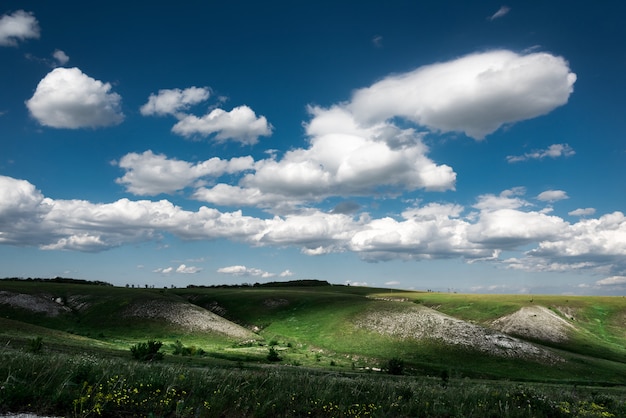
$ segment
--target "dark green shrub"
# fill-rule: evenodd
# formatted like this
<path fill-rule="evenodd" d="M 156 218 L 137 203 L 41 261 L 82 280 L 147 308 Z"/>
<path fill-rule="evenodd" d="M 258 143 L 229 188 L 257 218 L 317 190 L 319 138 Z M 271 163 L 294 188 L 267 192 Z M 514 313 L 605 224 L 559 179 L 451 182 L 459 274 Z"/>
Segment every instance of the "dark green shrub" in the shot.
<path fill-rule="evenodd" d="M 274 347 L 270 347 L 268 351 L 267 360 L 271 362 L 275 362 L 283 360 L 282 359 L 280 356 L 278 352 Z"/>
<path fill-rule="evenodd" d="M 164 355 L 163 353 L 159 352 L 163 344 L 163 343 L 159 341 L 150 340 L 146 342 L 133 345 L 130 349 L 132 355 L 136 360 L 148 362 L 159 361 L 163 359 Z"/>
<path fill-rule="evenodd" d="M 41 336 L 38 336 L 38 337 L 30 339 L 29 342 L 29 351 L 33 353 L 39 353 L 42 351 L 43 347 L 43 340 Z"/>
<path fill-rule="evenodd" d="M 393 358 L 388 361 L 388 363 L 386 369 L 387 373 L 394 375 L 402 375 L 404 372 L 404 361 L 401 359 L 397 358 Z"/>

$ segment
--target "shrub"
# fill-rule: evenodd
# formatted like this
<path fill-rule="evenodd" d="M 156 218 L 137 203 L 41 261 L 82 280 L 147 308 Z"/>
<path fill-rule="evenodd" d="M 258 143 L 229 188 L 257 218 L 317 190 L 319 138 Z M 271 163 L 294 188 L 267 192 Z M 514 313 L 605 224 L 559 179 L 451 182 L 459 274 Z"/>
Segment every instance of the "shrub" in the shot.
<path fill-rule="evenodd" d="M 36 354 L 41 352 L 43 348 L 43 340 L 41 336 L 37 337 L 29 340 L 29 351 Z"/>
<path fill-rule="evenodd" d="M 278 352 L 274 347 L 270 347 L 268 351 L 267 360 L 271 362 L 275 362 L 283 360 L 282 359 L 280 356 Z"/>
<path fill-rule="evenodd" d="M 163 343 L 159 341 L 150 340 L 146 342 L 134 345 L 130 348 L 133 358 L 142 361 L 148 362 L 159 361 L 163 359 L 164 355 L 163 353 L 159 352 L 163 344 Z"/>
<path fill-rule="evenodd" d="M 402 375 L 404 371 L 404 361 L 401 359 L 397 358 L 393 358 L 389 360 L 387 365 L 386 370 L 389 374 L 396 375 Z"/>

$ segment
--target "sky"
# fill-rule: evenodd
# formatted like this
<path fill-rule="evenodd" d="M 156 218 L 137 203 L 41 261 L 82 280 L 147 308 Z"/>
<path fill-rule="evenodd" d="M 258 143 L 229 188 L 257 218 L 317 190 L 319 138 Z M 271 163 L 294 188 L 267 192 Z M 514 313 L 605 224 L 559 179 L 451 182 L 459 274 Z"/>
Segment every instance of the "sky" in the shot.
<path fill-rule="evenodd" d="M 578 1 L 422 1 L 159 2 L 7 1 L 0 5 L 0 277 L 69 277 L 127 285 L 173 286 L 229 284 L 315 279 L 332 283 L 449 292 L 493 293 L 626 295 L 626 76 L 626 3 L 616 0 L 593 3 Z"/>

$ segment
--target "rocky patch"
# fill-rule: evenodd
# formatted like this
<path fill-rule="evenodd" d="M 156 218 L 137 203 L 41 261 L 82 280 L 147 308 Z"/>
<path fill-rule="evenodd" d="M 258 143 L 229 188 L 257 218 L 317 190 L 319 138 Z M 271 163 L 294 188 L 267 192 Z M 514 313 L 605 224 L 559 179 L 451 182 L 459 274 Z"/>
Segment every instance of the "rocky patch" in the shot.
<path fill-rule="evenodd" d="M 136 317 L 150 319 L 162 319 L 174 325 L 179 326 L 189 332 L 198 331 L 212 331 L 224 334 L 230 337 L 240 339 L 247 339 L 254 338 L 256 335 L 245 328 L 225 319 L 214 313 L 197 306 L 190 304 L 151 300 L 134 304 L 125 309 L 123 315 L 127 317 Z"/>
<path fill-rule="evenodd" d="M 428 339 L 475 350 L 500 357 L 532 359 L 551 363 L 563 360 L 551 352 L 545 349 L 502 333 L 443 314 L 427 307 L 406 305 L 406 309 L 399 310 L 383 309 L 369 313 L 355 322 L 357 327 L 400 338 L 411 339 Z"/>
<path fill-rule="evenodd" d="M 0 291 L 0 304 L 6 304 L 12 307 L 25 309 L 35 313 L 40 313 L 50 317 L 55 317 L 63 313 L 72 311 L 71 309 L 63 305 L 61 300 L 48 295 L 35 295 L 16 293 L 5 291 Z"/>
<path fill-rule="evenodd" d="M 557 343 L 562 343 L 568 341 L 568 333 L 576 328 L 572 324 L 546 307 L 540 306 L 529 306 L 524 307 L 513 313 L 493 321 L 492 326 L 496 329 L 505 333 L 536 340 Z"/>

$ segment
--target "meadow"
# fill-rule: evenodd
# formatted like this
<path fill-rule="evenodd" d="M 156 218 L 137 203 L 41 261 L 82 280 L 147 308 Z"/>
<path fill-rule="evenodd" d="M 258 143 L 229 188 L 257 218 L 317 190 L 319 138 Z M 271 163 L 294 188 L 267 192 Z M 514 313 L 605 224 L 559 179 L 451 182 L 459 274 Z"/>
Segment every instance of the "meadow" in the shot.
<path fill-rule="evenodd" d="M 296 416 L 341 417 L 416 417 L 626 417 L 626 332 L 623 321 L 626 310 L 624 298 L 500 295 L 464 295 L 400 291 L 342 286 L 231 287 L 170 289 L 133 289 L 87 284 L 10 281 L 0 282 L 0 413 L 25 411 L 68 417 L 107 416 L 254 417 Z M 501 357 L 439 340 L 401 338 L 354 325 L 366 315 L 378 312 L 412 312 L 416 307 L 434 309 L 468 324 L 486 324 L 529 305 L 567 308 L 576 317 L 567 342 L 532 341 L 560 358 L 551 364 L 534 358 Z M 130 348 L 148 340 L 162 341 L 163 360 L 148 362 L 134 360 Z M 177 303 L 175 312 L 212 313 L 202 318 L 214 327 L 200 327 L 197 322 L 170 322 L 180 317 L 164 317 L 158 306 L 170 307 Z M 250 334 L 225 335 L 224 320 Z M 128 312 L 151 312 L 142 316 L 129 316 Z M 150 306 L 150 310 L 137 310 L 135 306 Z M 32 309 L 34 300 L 42 302 Z"/>

